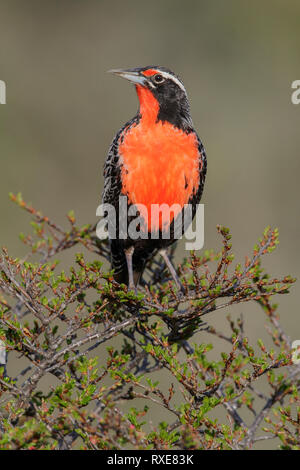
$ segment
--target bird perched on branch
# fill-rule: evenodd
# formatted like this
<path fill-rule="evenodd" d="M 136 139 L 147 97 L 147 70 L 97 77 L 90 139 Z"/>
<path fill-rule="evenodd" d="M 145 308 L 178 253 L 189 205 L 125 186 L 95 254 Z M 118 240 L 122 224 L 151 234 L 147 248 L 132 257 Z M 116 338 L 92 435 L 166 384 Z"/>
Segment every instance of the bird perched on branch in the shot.
<path fill-rule="evenodd" d="M 183 210 L 185 204 L 191 204 L 193 217 L 202 194 L 207 166 L 205 150 L 193 127 L 186 90 L 180 78 L 167 68 L 159 66 L 148 66 L 139 68 L 109 71 L 132 82 L 135 86 L 139 101 L 139 109 L 135 117 L 126 123 L 116 135 L 110 147 L 104 168 L 104 188 L 102 198 L 103 203 L 111 204 L 116 209 L 117 219 L 116 237 L 110 237 L 111 261 L 115 280 L 120 283 L 126 283 L 130 289 L 136 290 L 147 261 L 157 252 L 161 254 L 178 288 L 181 289 L 180 281 L 167 253 L 167 247 L 175 241 L 174 232 L 174 222 Z M 137 206 L 140 223 L 138 227 L 142 236 L 135 237 L 120 235 L 119 217 L 120 213 L 120 196 L 127 196 L 127 209 Z M 172 213 L 166 226 L 162 213 L 154 219 L 151 207 L 177 207 Z M 130 223 L 132 216 L 127 215 L 127 222 Z"/>

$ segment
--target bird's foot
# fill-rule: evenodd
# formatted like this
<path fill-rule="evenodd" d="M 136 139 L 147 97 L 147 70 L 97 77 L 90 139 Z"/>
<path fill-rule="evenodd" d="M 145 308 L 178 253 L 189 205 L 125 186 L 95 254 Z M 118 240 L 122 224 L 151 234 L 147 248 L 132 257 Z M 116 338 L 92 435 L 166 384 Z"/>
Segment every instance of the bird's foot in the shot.
<path fill-rule="evenodd" d="M 128 292 L 131 291 L 136 295 L 138 294 L 138 292 L 137 287 L 133 284 L 130 283 L 128 287 Z"/>

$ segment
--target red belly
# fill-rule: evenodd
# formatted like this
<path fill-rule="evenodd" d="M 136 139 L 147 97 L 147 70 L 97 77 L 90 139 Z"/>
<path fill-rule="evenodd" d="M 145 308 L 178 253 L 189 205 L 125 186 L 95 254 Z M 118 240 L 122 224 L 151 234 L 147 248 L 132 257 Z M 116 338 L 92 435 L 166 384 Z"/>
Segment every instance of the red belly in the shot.
<path fill-rule="evenodd" d="M 194 133 L 187 134 L 167 122 L 162 123 L 144 124 L 142 120 L 138 125 L 127 131 L 119 148 L 122 166 L 122 192 L 127 195 L 130 203 L 138 205 L 142 204 L 148 211 L 140 210 L 141 214 L 148 222 L 148 230 L 156 229 L 154 218 L 151 223 L 151 204 L 166 204 L 170 206 L 177 203 L 181 209 L 196 191 L 199 184 L 199 155 L 197 138 Z M 177 208 L 170 221 L 182 210 Z M 162 228 L 160 219 L 158 227 Z"/>

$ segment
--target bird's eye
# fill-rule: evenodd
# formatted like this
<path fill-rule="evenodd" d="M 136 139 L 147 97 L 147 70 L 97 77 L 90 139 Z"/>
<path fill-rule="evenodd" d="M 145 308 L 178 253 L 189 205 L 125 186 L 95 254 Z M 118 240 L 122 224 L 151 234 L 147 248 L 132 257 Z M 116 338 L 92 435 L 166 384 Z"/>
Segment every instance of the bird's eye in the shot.
<path fill-rule="evenodd" d="M 156 74 L 154 77 L 154 79 L 155 83 L 159 84 L 163 82 L 164 81 L 164 77 L 160 74 Z"/>

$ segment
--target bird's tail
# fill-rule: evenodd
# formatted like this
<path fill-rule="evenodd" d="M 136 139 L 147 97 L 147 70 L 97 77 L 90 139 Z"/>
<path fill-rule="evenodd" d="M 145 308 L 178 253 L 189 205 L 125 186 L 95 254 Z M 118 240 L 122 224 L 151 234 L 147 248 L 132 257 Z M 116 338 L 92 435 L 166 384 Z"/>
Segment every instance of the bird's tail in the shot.
<path fill-rule="evenodd" d="M 114 271 L 113 275 L 115 280 L 119 283 L 123 283 L 129 286 L 129 277 L 127 263 L 124 249 L 120 247 L 120 246 L 117 240 L 113 240 L 111 243 L 111 264 Z M 149 250 L 135 251 L 132 258 L 133 278 L 135 286 L 138 286 L 142 277 L 147 262 L 153 255 L 153 249 Z"/>
<path fill-rule="evenodd" d="M 112 240 L 110 248 L 111 248 L 111 265 L 114 272 L 114 279 L 120 284 L 124 284 L 129 285 L 129 279 L 127 263 L 124 248 L 120 246 L 118 240 Z M 144 249 L 142 250 L 138 249 L 133 252 L 132 261 L 132 265 L 134 285 L 137 287 L 139 284 L 143 275 L 146 265 L 147 261 L 151 259 L 155 252 L 154 247 L 149 247 L 149 249 Z"/>
<path fill-rule="evenodd" d="M 125 265 L 120 271 L 116 271 L 113 265 L 112 264 L 112 268 L 115 270 L 113 276 L 115 281 L 119 283 L 120 284 L 126 284 L 128 287 L 129 283 L 128 268 L 127 269 L 126 259 L 125 261 Z M 138 286 L 139 283 L 144 271 L 145 267 L 145 265 L 141 270 L 133 269 L 133 277 L 135 286 Z"/>

